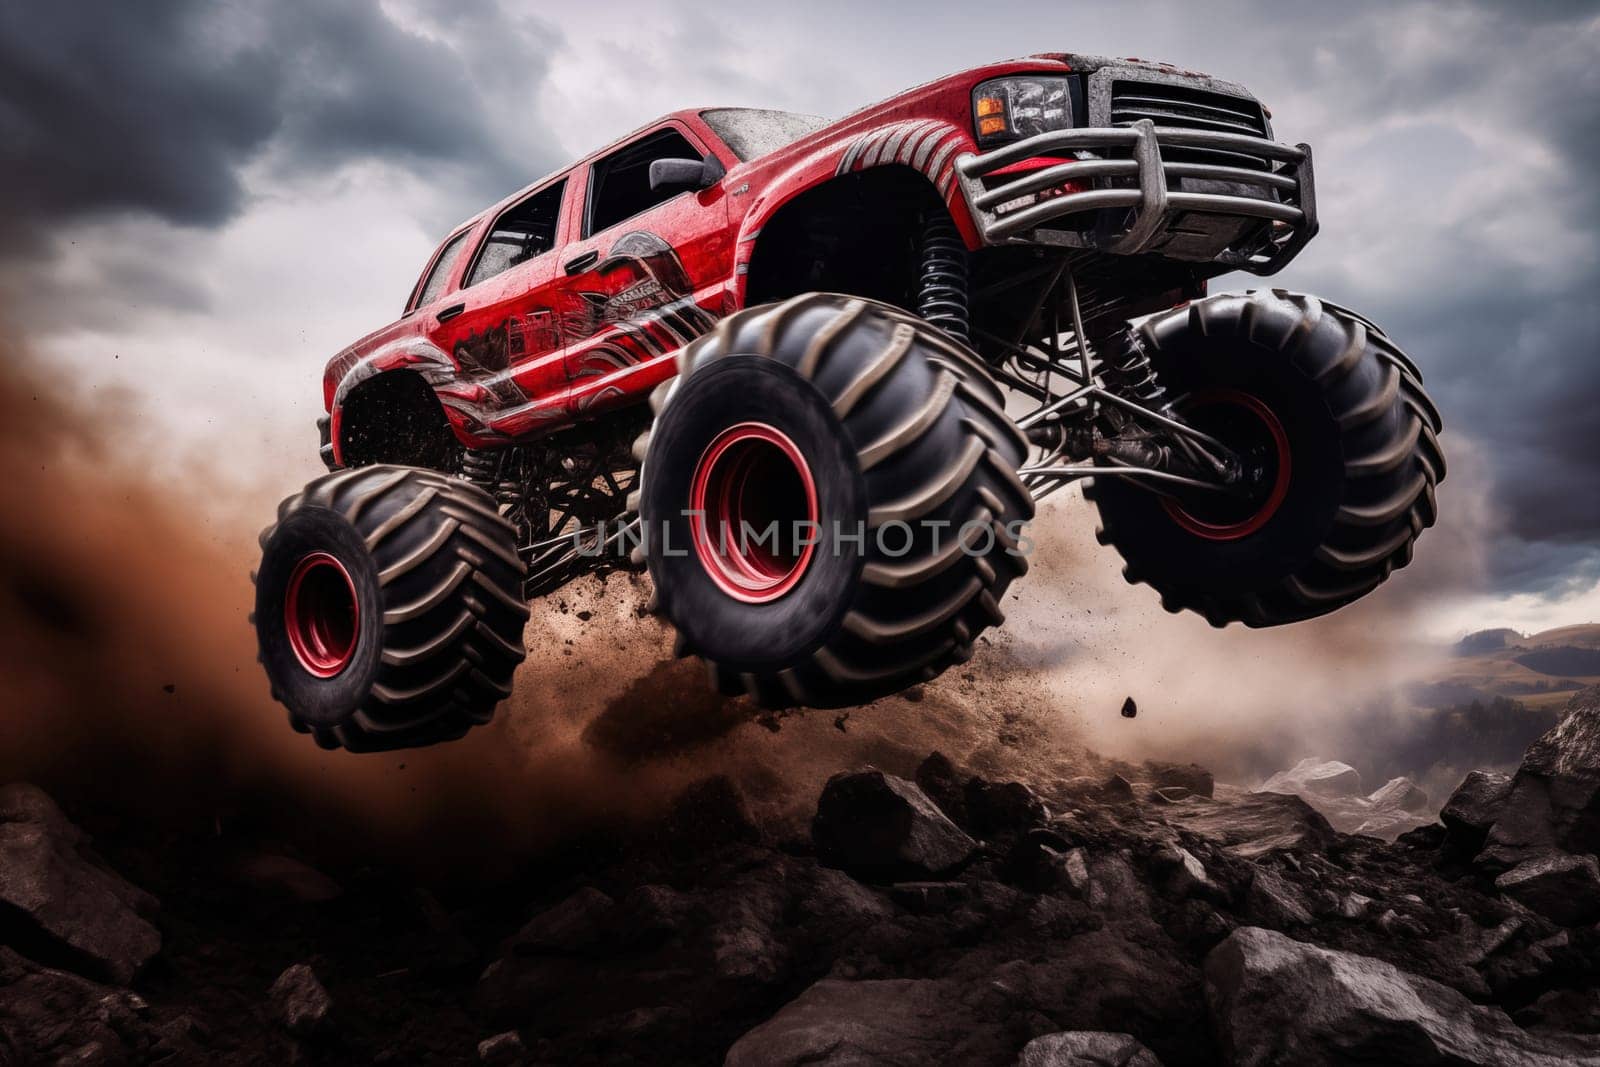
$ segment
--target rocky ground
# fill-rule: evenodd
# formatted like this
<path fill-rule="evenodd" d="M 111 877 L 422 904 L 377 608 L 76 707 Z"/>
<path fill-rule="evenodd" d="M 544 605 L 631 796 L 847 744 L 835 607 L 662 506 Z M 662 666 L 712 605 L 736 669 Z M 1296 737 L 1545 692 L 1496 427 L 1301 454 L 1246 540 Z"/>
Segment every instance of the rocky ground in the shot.
<path fill-rule="evenodd" d="M 1363 793 L 1336 765 L 1310 760 L 1255 793 L 1216 784 L 1203 768 L 1168 764 L 1073 766 L 1025 783 L 979 778 L 933 753 L 911 779 L 858 767 L 828 781 L 807 834 L 759 826 L 730 780 L 712 777 L 690 788 L 653 824 L 576 840 L 519 878 L 430 889 L 378 869 L 316 870 L 288 844 L 258 840 L 237 829 L 153 834 L 91 809 L 68 816 L 43 791 L 18 783 L 0 793 L 0 1064 L 363 1062 L 1108 1065 L 1410 1063 L 1469 1064 L 1600 1063 L 1600 689 L 1588 689 L 1510 776 L 1471 774 L 1434 821 L 1404 782 Z M 1380 825 L 1345 834 L 1308 802 L 1290 791 Z M 1400 822 L 1426 824 L 1384 841 Z"/>

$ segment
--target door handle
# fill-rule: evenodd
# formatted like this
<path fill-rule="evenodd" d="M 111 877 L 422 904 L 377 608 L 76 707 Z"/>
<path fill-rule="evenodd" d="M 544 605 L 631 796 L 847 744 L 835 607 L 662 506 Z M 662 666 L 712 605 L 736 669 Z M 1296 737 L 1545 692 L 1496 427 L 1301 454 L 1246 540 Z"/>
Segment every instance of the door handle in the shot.
<path fill-rule="evenodd" d="M 569 275 L 578 273 L 591 266 L 598 261 L 600 254 L 597 249 L 592 249 L 575 257 L 564 264 L 564 271 Z"/>
<path fill-rule="evenodd" d="M 459 303 L 450 306 L 437 313 L 436 318 L 438 322 L 443 323 L 458 316 L 464 312 L 465 308 L 465 303 Z"/>

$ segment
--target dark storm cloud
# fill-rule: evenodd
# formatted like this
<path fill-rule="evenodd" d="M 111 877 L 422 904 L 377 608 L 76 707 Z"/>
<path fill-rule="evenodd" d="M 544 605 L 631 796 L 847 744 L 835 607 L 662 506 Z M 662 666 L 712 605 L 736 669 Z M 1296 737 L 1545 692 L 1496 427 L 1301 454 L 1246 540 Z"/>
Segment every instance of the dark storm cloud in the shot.
<path fill-rule="evenodd" d="M 519 161 L 489 126 L 469 55 L 396 24 L 374 3 L 289 3 L 248 10 L 192 0 L 137 3 L 0 5 L 0 194 L 6 202 L 4 237 L 15 248 L 61 221 L 124 212 L 145 213 L 180 224 L 215 225 L 238 213 L 245 199 L 239 170 L 271 144 L 275 162 L 290 174 L 331 168 L 352 160 L 379 158 L 410 164 L 461 164 L 475 184 L 503 194 L 539 170 L 539 162 Z"/>
<path fill-rule="evenodd" d="M 1594 62 L 1598 8 L 1593 4 L 1512 5 L 1490 3 L 1415 9 L 1409 28 L 1431 47 L 1392 50 L 1377 32 L 1396 11 L 1329 29 L 1348 80 L 1341 98 L 1355 123 L 1371 116 L 1398 124 L 1399 136 L 1424 137 L 1409 116 L 1451 115 L 1468 150 L 1453 168 L 1419 155 L 1416 182 L 1446 179 L 1461 175 L 1494 191 L 1473 214 L 1452 214 L 1443 192 L 1413 221 L 1417 242 L 1429 242 L 1436 269 L 1375 296 L 1374 313 L 1427 362 L 1430 386 L 1453 425 L 1472 435 L 1484 448 L 1493 478 L 1495 511 L 1503 531 L 1489 558 L 1493 579 L 1506 590 L 1559 591 L 1574 575 L 1600 572 L 1600 337 L 1600 252 L 1595 241 L 1600 216 L 1600 66 Z"/>

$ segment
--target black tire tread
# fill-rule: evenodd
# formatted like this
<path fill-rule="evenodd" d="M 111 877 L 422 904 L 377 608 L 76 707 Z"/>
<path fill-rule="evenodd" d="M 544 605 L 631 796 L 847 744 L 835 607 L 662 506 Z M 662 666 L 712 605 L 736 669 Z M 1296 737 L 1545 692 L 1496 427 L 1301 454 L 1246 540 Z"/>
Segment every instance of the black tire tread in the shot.
<path fill-rule="evenodd" d="M 969 519 L 990 524 L 996 530 L 996 549 L 983 557 L 953 549 L 887 561 L 869 554 L 862 571 L 862 587 L 894 594 L 869 608 L 857 603 L 806 660 L 767 676 L 736 672 L 708 660 L 712 682 L 723 692 L 748 695 L 763 706 L 841 706 L 860 703 L 931 678 L 953 664 L 967 662 L 979 633 L 1003 619 L 997 604 L 1010 582 L 1027 570 L 1026 559 L 1003 551 L 1017 546 L 1004 527 L 1033 516 L 1035 504 L 1015 471 L 1027 455 L 1026 439 L 1003 412 L 1003 395 L 979 359 L 932 324 L 889 304 L 838 294 L 812 293 L 730 315 L 711 333 L 686 346 L 678 355 L 679 375 L 657 387 L 649 401 L 658 416 L 668 409 L 682 381 L 710 363 L 729 356 L 778 359 L 809 381 L 825 376 L 842 384 L 822 393 L 849 435 L 858 406 L 911 359 L 920 357 L 931 372 L 929 390 L 903 413 L 892 431 L 855 444 L 864 471 L 889 458 L 915 457 L 930 429 L 957 408 L 961 447 L 942 460 L 911 464 L 920 472 L 913 484 L 901 485 L 893 499 L 869 501 L 867 527 L 948 514 L 953 530 Z M 849 374 L 833 366 L 843 337 L 871 322 L 879 330 L 888 325 L 887 342 Z M 796 319 L 821 312 L 830 316 L 798 343 L 793 330 Z M 640 483 L 649 479 L 649 430 L 635 444 L 634 455 L 644 457 Z M 982 506 L 961 503 L 974 485 Z M 680 640 L 680 655 L 696 652 Z M 671 604 L 657 604 L 670 621 Z"/>
<path fill-rule="evenodd" d="M 1340 306 L 1309 296 L 1275 289 L 1209 297 L 1147 320 L 1137 330 L 1138 340 L 1159 367 L 1162 352 L 1188 330 L 1206 337 L 1236 337 L 1274 346 L 1308 379 L 1321 387 L 1348 446 L 1387 416 L 1398 413 L 1385 440 L 1347 448 L 1343 459 L 1345 494 L 1326 537 L 1303 565 L 1274 588 L 1203 595 L 1194 589 L 1157 588 L 1168 611 L 1194 610 L 1218 627 L 1237 620 L 1251 626 L 1277 625 L 1329 613 L 1365 595 L 1411 561 L 1415 539 L 1438 517 L 1434 486 L 1446 477 L 1446 461 L 1437 437 L 1443 426 L 1437 409 L 1425 392 L 1417 366 L 1371 321 Z M 1128 533 L 1102 503 L 1097 539 L 1120 550 L 1126 562 L 1124 574 L 1129 581 L 1155 583 L 1131 556 Z M 1370 361 L 1378 364 L 1377 385 L 1354 397 L 1334 386 L 1348 382 L 1358 366 Z M 1330 318 L 1344 333 L 1338 347 L 1313 340 Z M 1087 499 L 1101 503 L 1092 482 L 1084 490 Z"/>
<path fill-rule="evenodd" d="M 525 657 L 522 630 L 530 612 L 519 594 L 526 569 L 515 551 L 515 528 L 497 512 L 487 494 L 469 482 L 428 469 L 376 465 L 335 472 L 315 480 L 279 505 L 278 522 L 262 532 L 260 543 L 266 548 L 279 524 L 303 508 L 327 509 L 345 518 L 362 537 L 376 564 L 382 601 L 383 642 L 376 676 L 365 697 L 338 726 L 312 726 L 290 710 L 290 723 L 325 747 L 364 751 L 411 747 L 452 739 L 491 719 L 495 704 L 509 695 L 514 672 Z M 391 510 L 386 507 L 402 497 L 405 503 Z"/>

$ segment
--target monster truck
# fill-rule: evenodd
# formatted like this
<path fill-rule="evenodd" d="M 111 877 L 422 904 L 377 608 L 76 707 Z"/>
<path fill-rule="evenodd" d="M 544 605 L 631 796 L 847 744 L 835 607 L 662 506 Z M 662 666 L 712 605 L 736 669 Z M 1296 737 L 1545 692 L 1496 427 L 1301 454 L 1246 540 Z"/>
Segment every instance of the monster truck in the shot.
<path fill-rule="evenodd" d="M 1349 605 L 1409 562 L 1445 472 L 1436 413 L 1415 366 L 1373 322 L 1324 300 L 1279 290 L 1207 296 L 1209 279 L 1236 270 L 1267 276 L 1291 261 L 1318 230 L 1310 148 L 1274 141 L 1267 109 L 1240 85 L 1159 63 L 1048 53 L 953 74 L 836 121 L 731 107 L 676 112 L 526 188 L 451 231 L 428 261 L 398 320 L 341 351 L 325 368 L 321 455 L 331 472 L 284 502 L 263 537 L 254 615 L 265 672 L 294 725 L 325 746 L 372 751 L 448 740 L 489 719 L 524 655 L 528 602 L 584 574 L 627 565 L 647 568 L 656 609 L 721 690 L 772 707 L 855 705 L 898 690 L 970 658 L 980 632 L 1001 623 L 1003 594 L 1028 569 L 1026 524 L 1039 501 L 1078 481 L 1099 512 L 1099 535 L 1170 610 L 1193 609 L 1214 624 L 1289 624 Z"/>

